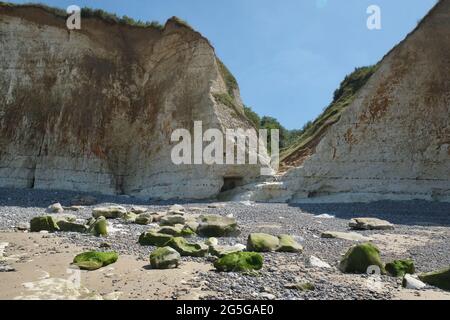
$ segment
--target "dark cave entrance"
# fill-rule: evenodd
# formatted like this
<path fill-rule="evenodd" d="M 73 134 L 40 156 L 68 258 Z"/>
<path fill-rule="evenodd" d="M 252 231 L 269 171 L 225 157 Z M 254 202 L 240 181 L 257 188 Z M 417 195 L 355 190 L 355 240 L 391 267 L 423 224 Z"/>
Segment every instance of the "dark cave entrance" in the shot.
<path fill-rule="evenodd" d="M 221 190 L 221 192 L 224 192 L 232 190 L 242 185 L 243 185 L 243 178 L 241 177 L 224 177 L 223 179 L 224 181 L 223 186 Z"/>

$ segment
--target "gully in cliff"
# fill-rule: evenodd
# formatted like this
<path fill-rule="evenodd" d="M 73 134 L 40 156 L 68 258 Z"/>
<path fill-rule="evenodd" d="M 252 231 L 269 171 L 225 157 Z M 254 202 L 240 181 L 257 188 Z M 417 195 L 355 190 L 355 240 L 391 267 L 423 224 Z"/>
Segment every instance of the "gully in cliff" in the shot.
<path fill-rule="evenodd" d="M 261 175 L 272 175 L 274 171 L 278 170 L 279 160 L 279 129 L 274 129 L 270 130 L 271 159 L 269 159 L 267 152 L 268 129 L 262 129 L 257 131 L 254 129 L 227 129 L 225 134 L 219 129 L 210 128 L 203 132 L 202 121 L 194 121 L 193 138 L 190 131 L 186 129 L 176 129 L 171 136 L 171 142 L 179 142 L 172 149 L 171 156 L 172 162 L 176 165 L 206 164 L 209 165 L 243 165 L 247 164 L 246 159 L 248 154 L 248 164 L 255 165 L 259 162 L 262 166 L 261 171 Z"/>

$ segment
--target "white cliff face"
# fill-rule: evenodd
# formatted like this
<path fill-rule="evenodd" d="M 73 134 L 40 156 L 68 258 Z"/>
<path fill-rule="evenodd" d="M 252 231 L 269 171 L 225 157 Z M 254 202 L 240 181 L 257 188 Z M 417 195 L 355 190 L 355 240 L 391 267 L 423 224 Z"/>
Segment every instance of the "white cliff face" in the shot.
<path fill-rule="evenodd" d="M 229 198 L 236 200 L 307 202 L 367 202 L 381 200 L 403 200 L 420 199 L 438 201 L 450 201 L 450 20 L 450 0 L 442 0 L 407 38 L 390 52 L 379 64 L 378 69 L 343 113 L 339 121 L 331 126 L 317 146 L 313 154 L 306 159 L 301 166 L 290 170 L 276 182 L 249 185 L 232 192 Z"/>
<path fill-rule="evenodd" d="M 173 131 L 180 128 L 193 129 L 194 121 L 202 121 L 204 129 L 250 128 L 248 121 L 242 115 L 242 107 L 237 88 L 233 109 L 216 100 L 214 95 L 227 94 L 228 90 L 213 49 L 207 40 L 196 32 L 173 19 L 168 21 L 163 30 L 109 24 L 97 19 L 83 19 L 82 30 L 69 32 L 65 27 L 65 20 L 38 8 L 12 8 L 0 7 L 0 89 L 5 95 L 0 96 L 0 187 L 10 187 L 88 191 L 112 194 L 118 193 L 155 198 L 208 198 L 218 194 L 224 183 L 224 177 L 240 177 L 245 183 L 260 173 L 259 165 L 230 166 L 222 165 L 174 165 L 171 160 L 171 151 L 174 145 L 170 140 Z"/>
<path fill-rule="evenodd" d="M 283 184 L 289 191 L 292 202 L 325 201 L 335 202 L 350 201 L 369 201 L 385 199 L 403 200 L 408 199 L 420 199 L 444 201 L 450 201 L 450 1 L 445 0 L 440 2 L 409 37 L 395 48 L 383 59 L 377 71 L 359 92 L 355 100 L 344 112 L 339 122 L 333 126 L 319 144 L 315 153 L 305 161 L 302 167 L 292 170 L 284 177 Z"/>

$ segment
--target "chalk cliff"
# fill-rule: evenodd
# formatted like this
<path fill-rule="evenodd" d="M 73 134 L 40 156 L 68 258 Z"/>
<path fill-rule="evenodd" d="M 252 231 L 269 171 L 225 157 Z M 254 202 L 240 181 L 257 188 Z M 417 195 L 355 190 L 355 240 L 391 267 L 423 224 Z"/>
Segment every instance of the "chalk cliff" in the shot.
<path fill-rule="evenodd" d="M 311 142 L 290 153 L 289 163 L 300 164 L 275 181 L 246 187 L 240 190 L 239 198 L 244 199 L 301 202 L 337 202 L 370 201 L 386 199 L 401 200 L 418 199 L 442 201 L 450 201 L 450 0 L 441 0 L 437 4 L 410 35 L 383 58 L 367 82 L 355 95 L 352 101 L 335 120 L 323 129 Z"/>
<path fill-rule="evenodd" d="M 206 198 L 218 195 L 224 184 L 224 178 L 233 178 L 235 183 L 245 183 L 260 173 L 259 166 L 191 165 L 176 166 L 170 161 L 171 150 L 174 145 L 170 140 L 173 130 L 183 127 L 192 131 L 194 121 L 203 121 L 203 129 L 251 128 L 244 114 L 238 87 L 234 78 L 216 56 L 214 49 L 206 38 L 176 18 L 172 18 L 162 27 L 139 27 L 115 23 L 94 17 L 82 19 L 82 30 L 68 31 L 64 18 L 44 8 L 31 5 L 19 6 L 0 5 L 0 187 L 62 189 L 157 198 Z"/>

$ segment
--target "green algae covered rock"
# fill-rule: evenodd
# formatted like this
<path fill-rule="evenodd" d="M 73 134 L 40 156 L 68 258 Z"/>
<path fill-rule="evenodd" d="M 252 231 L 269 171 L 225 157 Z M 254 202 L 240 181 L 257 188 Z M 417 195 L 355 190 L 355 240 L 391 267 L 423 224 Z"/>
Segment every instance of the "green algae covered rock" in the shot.
<path fill-rule="evenodd" d="M 439 288 L 443 290 L 450 291 L 450 267 L 445 269 L 428 273 L 424 273 L 419 275 L 419 279 L 425 283 L 432 286 Z"/>
<path fill-rule="evenodd" d="M 261 254 L 253 252 L 238 252 L 226 255 L 219 259 L 214 263 L 214 267 L 219 271 L 224 272 L 244 272 L 258 270 L 262 269 L 263 263 L 263 258 Z"/>
<path fill-rule="evenodd" d="M 275 251 L 279 248 L 280 242 L 279 238 L 276 237 L 268 234 L 260 233 L 254 233 L 249 235 L 247 243 L 247 250 L 249 251 L 260 252 L 270 252 Z"/>
<path fill-rule="evenodd" d="M 150 214 L 152 213 L 140 213 L 135 219 L 135 223 L 141 225 L 147 225 L 153 222 L 153 216 Z"/>
<path fill-rule="evenodd" d="M 139 244 L 143 245 L 144 246 L 154 246 L 163 247 L 167 245 L 172 239 L 173 238 L 171 235 L 159 233 L 154 231 L 150 231 L 143 233 L 139 238 Z"/>
<path fill-rule="evenodd" d="M 30 220 L 30 231 L 32 232 L 36 232 L 45 231 L 52 232 L 59 231 L 59 228 L 57 224 L 55 219 L 51 216 L 39 216 L 41 217 L 36 217 Z"/>
<path fill-rule="evenodd" d="M 377 247 L 370 243 L 365 243 L 353 247 L 349 249 L 340 263 L 339 268 L 342 272 L 349 273 L 366 273 L 369 267 L 374 266 L 379 267 L 382 274 L 385 274 L 385 269 L 380 257 L 380 252 Z"/>
<path fill-rule="evenodd" d="M 90 251 L 92 252 L 87 252 L 79 254 L 74 258 L 73 263 L 81 269 L 91 271 L 96 270 L 116 262 L 118 259 L 118 254 L 115 252 L 102 252 Z"/>
<path fill-rule="evenodd" d="M 171 247 L 181 254 L 181 256 L 204 257 L 208 252 L 208 248 L 209 247 L 204 244 L 188 243 L 184 238 L 180 237 L 173 237 L 167 245 Z"/>
<path fill-rule="evenodd" d="M 177 225 L 175 226 L 164 226 L 159 229 L 158 232 L 163 234 L 167 234 L 176 237 L 189 237 L 195 235 L 195 231 L 194 233 L 189 227 L 181 225 Z"/>
<path fill-rule="evenodd" d="M 98 237 L 103 236 L 107 236 L 108 234 L 108 223 L 105 217 L 101 216 L 99 218 L 95 220 L 91 220 L 88 232 Z"/>
<path fill-rule="evenodd" d="M 277 251 L 282 252 L 300 253 L 303 251 L 303 247 L 298 243 L 295 240 L 292 236 L 286 235 L 281 235 L 277 238 L 279 238 L 279 246 L 277 250 Z"/>
<path fill-rule="evenodd" d="M 175 268 L 179 265 L 181 257 L 177 251 L 170 247 L 162 247 L 157 249 L 150 254 L 150 263 L 153 269 L 170 269 Z"/>
<path fill-rule="evenodd" d="M 396 260 L 394 261 L 386 264 L 385 268 L 388 274 L 394 277 L 402 277 L 406 274 L 413 274 L 415 273 L 415 269 L 414 262 L 411 260 Z"/>

